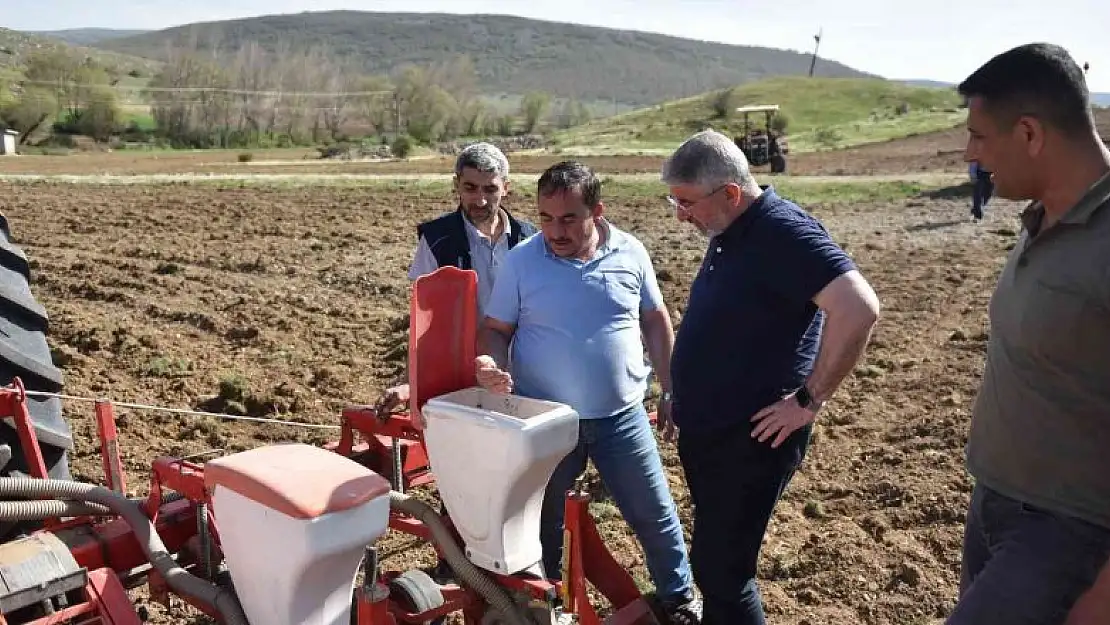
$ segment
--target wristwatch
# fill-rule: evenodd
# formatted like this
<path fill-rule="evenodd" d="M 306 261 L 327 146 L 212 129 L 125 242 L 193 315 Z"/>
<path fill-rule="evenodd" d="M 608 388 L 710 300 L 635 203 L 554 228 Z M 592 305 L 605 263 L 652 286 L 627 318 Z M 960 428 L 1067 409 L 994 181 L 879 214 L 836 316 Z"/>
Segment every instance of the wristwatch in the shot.
<path fill-rule="evenodd" d="M 806 386 L 802 385 L 795 393 L 795 397 L 800 407 L 816 413 L 820 410 L 824 402 L 818 402 L 813 396 Z"/>

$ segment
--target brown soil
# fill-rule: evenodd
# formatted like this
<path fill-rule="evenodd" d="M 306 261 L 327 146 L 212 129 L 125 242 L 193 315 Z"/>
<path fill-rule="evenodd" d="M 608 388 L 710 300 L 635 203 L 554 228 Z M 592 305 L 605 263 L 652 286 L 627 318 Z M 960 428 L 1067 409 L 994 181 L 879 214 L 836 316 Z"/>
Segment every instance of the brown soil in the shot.
<path fill-rule="evenodd" d="M 342 406 L 373 401 L 404 362 L 407 298 L 406 272 L 418 221 L 451 207 L 451 198 L 425 190 L 335 189 L 227 189 L 190 185 L 116 186 L 0 183 L 16 240 L 33 260 L 34 290 L 52 316 L 51 340 L 71 394 L 159 405 L 279 415 L 289 419 L 336 424 Z M 969 223 L 967 198 L 926 197 L 897 204 L 810 206 L 854 256 L 881 296 L 885 315 L 864 361 L 820 420 L 811 454 L 776 513 L 765 544 L 760 573 L 771 618 L 783 624 L 856 623 L 908 625 L 942 617 L 955 597 L 963 514 L 969 488 L 961 460 L 969 404 L 976 387 L 984 349 L 986 304 L 1000 263 L 1017 230 L 1013 206 L 993 204 L 984 224 Z M 120 424 L 129 485 L 138 494 L 144 490 L 149 463 L 155 455 L 240 450 L 285 439 L 323 443 L 333 432 L 120 410 Z M 677 321 L 705 243 L 647 198 L 610 198 L 610 216 L 646 242 Z M 101 479 L 90 405 L 70 402 L 66 409 L 78 442 L 73 462 L 78 478 Z M 646 579 L 639 548 L 619 516 L 599 505 L 602 529 L 620 558 L 640 579 Z M 395 537 L 387 541 L 387 563 L 398 568 L 431 563 L 430 551 Z M 674 448 L 661 447 L 686 527 L 690 521 L 688 499 Z M 156 622 L 184 622 L 184 612 L 148 606 Z"/>
<path fill-rule="evenodd" d="M 306 174 L 450 174 L 454 161 L 448 157 L 423 158 L 406 161 L 350 161 L 322 160 L 304 151 L 286 150 L 257 153 L 253 163 L 239 163 L 234 152 L 190 152 L 153 155 L 140 152 L 86 153 L 67 156 L 47 156 L 29 155 L 0 160 L 0 174 L 75 175 L 214 174 L 218 175 L 247 174 L 289 175 Z M 798 175 L 861 175 L 932 171 L 963 171 L 962 150 L 965 132 L 956 130 L 845 150 L 797 154 L 790 157 L 789 172 Z M 610 173 L 629 173 L 652 174 L 659 172 L 663 156 L 592 156 L 579 158 L 599 171 Z M 558 154 L 531 155 L 509 154 L 514 173 L 538 173 L 556 162 L 570 157 Z"/>

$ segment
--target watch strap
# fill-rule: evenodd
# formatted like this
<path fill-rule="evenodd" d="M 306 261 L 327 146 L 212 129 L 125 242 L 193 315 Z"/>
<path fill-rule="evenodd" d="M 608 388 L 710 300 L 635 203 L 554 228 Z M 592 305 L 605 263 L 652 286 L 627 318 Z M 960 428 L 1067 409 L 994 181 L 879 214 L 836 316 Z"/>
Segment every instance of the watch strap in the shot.
<path fill-rule="evenodd" d="M 808 388 L 803 384 L 795 393 L 795 398 L 799 406 L 815 413 L 819 411 L 822 407 L 824 402 L 818 402 Z"/>

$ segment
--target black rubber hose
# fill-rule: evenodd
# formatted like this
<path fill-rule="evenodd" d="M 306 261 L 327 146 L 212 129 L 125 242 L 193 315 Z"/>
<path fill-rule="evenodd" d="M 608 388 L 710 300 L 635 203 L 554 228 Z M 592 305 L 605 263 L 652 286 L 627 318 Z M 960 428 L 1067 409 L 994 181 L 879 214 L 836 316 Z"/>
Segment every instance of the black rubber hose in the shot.
<path fill-rule="evenodd" d="M 396 491 L 390 491 L 390 506 L 423 522 L 431 531 L 434 543 L 443 550 L 443 557 L 465 585 L 471 587 L 505 618 L 518 625 L 535 625 L 531 617 L 524 614 L 505 589 L 498 584 L 467 558 L 440 517 L 432 507 L 423 502 Z"/>
<path fill-rule="evenodd" d="M 123 518 L 134 531 L 136 539 L 150 562 L 162 575 L 170 587 L 181 596 L 195 600 L 218 612 L 226 625 L 250 625 L 235 594 L 229 590 L 218 586 L 191 574 L 177 564 L 157 533 L 156 528 L 138 504 L 121 494 L 101 486 L 70 481 L 14 477 L 0 477 L 0 498 L 11 497 L 52 498 L 99 504 L 106 507 Z"/>

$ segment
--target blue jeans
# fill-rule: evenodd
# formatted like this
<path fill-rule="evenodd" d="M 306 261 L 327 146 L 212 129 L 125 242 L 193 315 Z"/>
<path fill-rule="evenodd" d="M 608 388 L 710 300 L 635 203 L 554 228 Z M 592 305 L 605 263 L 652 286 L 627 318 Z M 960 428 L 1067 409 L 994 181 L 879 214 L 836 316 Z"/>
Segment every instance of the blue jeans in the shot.
<path fill-rule="evenodd" d="M 765 625 L 766 621 L 756 577 L 758 560 L 765 532 L 776 505 L 806 455 L 812 427 L 807 426 L 794 432 L 776 449 L 751 437 L 752 425 L 746 417 L 734 424 L 703 432 L 680 428 L 678 447 L 694 510 L 691 559 L 695 579 L 703 598 L 702 625 Z"/>
<path fill-rule="evenodd" d="M 976 485 L 973 491 L 966 521 L 959 600 L 946 625 L 1060 625 L 1077 598 L 1093 583 L 1110 554 L 1110 529 L 1040 509 L 1002 495 L 982 485 Z"/>
<path fill-rule="evenodd" d="M 664 600 L 692 596 L 692 581 L 682 529 L 663 469 L 654 434 L 644 407 L 640 405 L 613 417 L 580 420 L 579 443 L 557 466 L 546 489 L 541 520 L 541 537 L 545 574 L 557 578 L 562 558 L 565 495 L 591 459 L 620 511 L 643 547 L 648 570 L 659 598 Z"/>

